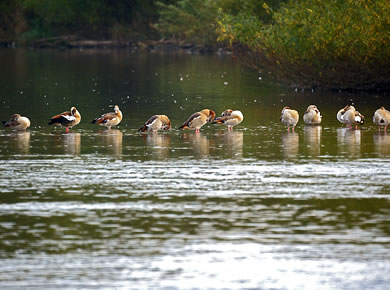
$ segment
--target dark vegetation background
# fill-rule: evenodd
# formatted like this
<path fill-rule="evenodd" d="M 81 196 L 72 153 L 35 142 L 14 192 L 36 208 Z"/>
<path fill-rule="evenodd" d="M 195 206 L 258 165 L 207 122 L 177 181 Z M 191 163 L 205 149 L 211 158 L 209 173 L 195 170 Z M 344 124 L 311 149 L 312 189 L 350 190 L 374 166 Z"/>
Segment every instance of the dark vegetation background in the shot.
<path fill-rule="evenodd" d="M 0 45 L 4 47 L 15 46 L 32 46 L 45 47 L 42 43 L 66 46 L 68 40 L 93 40 L 93 45 L 109 41 L 124 45 L 135 44 L 139 46 L 146 41 L 183 43 L 209 47 L 211 51 L 222 45 L 231 49 L 243 63 L 260 71 L 266 71 L 274 78 L 295 87 L 352 90 L 390 90 L 390 0 L 331 0 L 327 1 L 315 0 L 298 1 L 284 0 L 141 0 L 3 0 L 0 3 Z"/>

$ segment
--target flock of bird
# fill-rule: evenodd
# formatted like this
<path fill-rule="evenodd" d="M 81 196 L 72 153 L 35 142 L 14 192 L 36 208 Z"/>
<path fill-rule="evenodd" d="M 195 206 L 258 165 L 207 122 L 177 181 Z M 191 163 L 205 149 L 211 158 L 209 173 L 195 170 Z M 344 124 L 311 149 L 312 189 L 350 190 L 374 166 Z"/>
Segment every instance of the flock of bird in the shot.
<path fill-rule="evenodd" d="M 199 133 L 201 127 L 207 123 L 220 124 L 227 126 L 228 130 L 233 130 L 233 127 L 239 124 L 243 121 L 243 114 L 238 110 L 233 110 L 229 109 L 222 112 L 221 116 L 217 117 L 214 111 L 209 109 L 204 109 L 200 111 L 192 114 L 178 129 L 189 129 Z M 54 116 L 50 120 L 49 125 L 55 124 L 65 127 L 67 132 L 73 127 L 79 124 L 81 120 L 81 115 L 74 106 L 70 110 Z M 360 113 L 352 105 L 348 105 L 338 111 L 337 116 L 338 121 L 352 128 L 364 123 L 364 116 Z M 171 127 L 171 120 L 165 115 L 152 115 L 138 131 L 143 132 L 163 130 L 169 130 Z M 116 104 L 113 112 L 104 114 L 92 121 L 91 123 L 110 128 L 118 125 L 122 121 L 123 115 L 119 108 Z M 288 107 L 282 109 L 280 120 L 286 126 L 288 131 L 292 128 L 293 132 L 299 120 L 299 112 Z M 28 128 L 31 123 L 29 119 L 18 114 L 14 114 L 9 121 L 2 121 L 4 126 L 17 130 L 24 130 Z M 322 117 L 318 108 L 314 105 L 309 105 L 303 116 L 304 123 L 308 125 L 318 125 L 322 122 Z M 373 123 L 379 126 L 379 128 L 383 127 L 385 132 L 390 122 L 390 112 L 383 107 L 376 110 L 373 117 Z"/>
<path fill-rule="evenodd" d="M 240 111 L 227 109 L 220 116 L 216 118 L 215 111 L 208 109 L 204 109 L 191 115 L 178 129 L 186 129 L 195 130 L 198 134 L 201 127 L 207 123 L 220 124 L 227 126 L 228 130 L 232 130 L 233 126 L 237 125 L 243 121 L 243 115 Z M 68 133 L 69 129 L 77 125 L 81 122 L 81 115 L 75 107 L 71 107 L 70 111 L 67 111 L 52 117 L 47 125 L 57 125 L 65 127 Z M 148 119 L 138 131 L 141 132 L 145 132 L 149 131 L 156 132 L 159 130 L 169 130 L 171 127 L 171 120 L 165 115 L 154 115 Z M 123 120 L 123 115 L 118 105 L 115 105 L 114 112 L 110 112 L 102 115 L 91 122 L 91 123 L 110 128 L 116 126 Z M 10 121 L 2 121 L 4 127 L 8 127 L 15 130 L 24 130 L 30 127 L 31 123 L 29 119 L 18 114 L 11 115 Z"/>
<path fill-rule="evenodd" d="M 354 125 L 357 130 L 357 126 L 364 124 L 364 116 L 359 112 L 352 105 L 348 105 L 338 111 L 336 116 L 338 121 L 348 127 L 352 128 Z M 286 125 L 289 131 L 291 126 L 293 131 L 299 120 L 299 113 L 295 110 L 291 109 L 288 107 L 284 107 L 282 111 L 280 119 L 282 123 Z M 304 123 L 308 125 L 318 125 L 321 123 L 322 119 L 321 113 L 315 105 L 309 105 L 307 109 L 304 114 L 303 119 Z M 387 129 L 387 127 L 390 123 L 390 112 L 382 106 L 374 112 L 373 121 L 374 124 L 379 126 L 379 128 L 383 127 L 385 132 Z"/>

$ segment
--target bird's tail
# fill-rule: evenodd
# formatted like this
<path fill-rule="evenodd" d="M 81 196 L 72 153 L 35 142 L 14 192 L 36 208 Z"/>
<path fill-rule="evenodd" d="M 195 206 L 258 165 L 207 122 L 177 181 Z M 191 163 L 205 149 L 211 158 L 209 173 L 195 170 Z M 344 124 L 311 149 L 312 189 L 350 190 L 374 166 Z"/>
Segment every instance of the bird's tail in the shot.
<path fill-rule="evenodd" d="M 138 132 L 143 132 L 147 131 L 147 127 L 148 126 L 144 125 L 142 127 L 138 129 Z"/>
<path fill-rule="evenodd" d="M 108 121 L 104 119 L 105 118 L 100 117 L 95 119 L 90 123 L 93 124 L 100 124 L 105 123 Z"/>
<path fill-rule="evenodd" d="M 211 123 L 214 124 L 224 124 L 224 120 L 223 119 L 219 117 L 220 118 L 213 119 L 215 120 Z"/>

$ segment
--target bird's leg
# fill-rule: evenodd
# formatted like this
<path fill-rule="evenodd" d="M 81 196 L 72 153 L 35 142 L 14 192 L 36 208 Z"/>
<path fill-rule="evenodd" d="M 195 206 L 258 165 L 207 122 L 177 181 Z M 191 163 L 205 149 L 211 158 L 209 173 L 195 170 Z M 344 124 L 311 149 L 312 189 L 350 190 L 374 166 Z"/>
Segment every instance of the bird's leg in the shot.
<path fill-rule="evenodd" d="M 66 127 L 66 133 L 69 133 L 69 129 L 70 128 Z"/>

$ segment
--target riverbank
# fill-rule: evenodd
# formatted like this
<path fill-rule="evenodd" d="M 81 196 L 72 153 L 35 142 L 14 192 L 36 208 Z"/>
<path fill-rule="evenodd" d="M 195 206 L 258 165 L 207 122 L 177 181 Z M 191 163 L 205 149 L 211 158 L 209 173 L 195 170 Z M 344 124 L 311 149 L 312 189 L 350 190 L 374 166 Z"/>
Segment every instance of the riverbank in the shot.
<path fill-rule="evenodd" d="M 87 49 L 91 48 L 98 49 L 129 49 L 133 51 L 164 52 L 182 53 L 191 54 L 222 54 L 227 55 L 232 54 L 230 49 L 223 45 L 217 45 L 213 46 L 209 45 L 199 45 L 183 41 L 169 40 L 155 40 L 133 41 L 107 40 L 103 40 L 87 39 L 71 35 L 69 36 L 65 36 L 39 39 L 25 45 L 21 45 L 14 42 L 8 42 L 6 41 L 0 42 L 0 47 L 7 48 L 13 48 L 22 46 L 31 48 L 44 49 L 50 48 L 53 49 Z"/>

